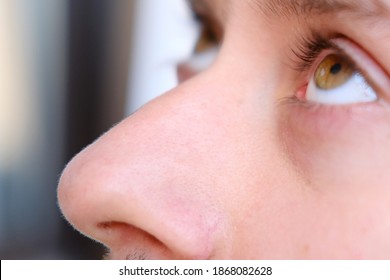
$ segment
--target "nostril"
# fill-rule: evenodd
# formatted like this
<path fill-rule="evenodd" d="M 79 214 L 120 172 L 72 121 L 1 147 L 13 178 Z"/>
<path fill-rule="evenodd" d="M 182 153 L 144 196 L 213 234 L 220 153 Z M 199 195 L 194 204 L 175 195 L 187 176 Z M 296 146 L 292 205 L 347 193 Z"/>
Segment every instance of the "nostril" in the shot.
<path fill-rule="evenodd" d="M 114 237 L 118 237 L 123 240 L 123 239 L 127 239 L 130 237 L 137 235 L 141 232 L 143 232 L 143 234 L 148 234 L 140 229 L 129 224 L 122 222 L 114 221 L 110 221 L 108 222 L 101 222 L 96 225 L 98 229 L 102 234 L 107 236 L 112 235 L 117 235 Z M 150 235 L 150 236 L 154 238 L 154 237 Z"/>
<path fill-rule="evenodd" d="M 162 242 L 157 239 L 156 237 L 141 229 L 131 225 L 121 222 L 112 221 L 108 222 L 102 222 L 97 224 L 98 229 L 105 237 L 107 245 L 118 243 L 126 244 L 133 243 L 135 239 L 140 240 L 140 239 L 145 243 L 151 243 L 154 245 L 162 246 Z"/>
<path fill-rule="evenodd" d="M 100 233 L 100 241 L 108 247 L 109 251 L 104 258 L 109 259 L 129 259 L 134 260 L 157 259 L 171 259 L 178 258 L 173 256 L 172 252 L 159 240 L 154 236 L 134 226 L 122 222 L 110 221 L 108 222 L 102 222 L 97 224 L 97 228 Z"/>

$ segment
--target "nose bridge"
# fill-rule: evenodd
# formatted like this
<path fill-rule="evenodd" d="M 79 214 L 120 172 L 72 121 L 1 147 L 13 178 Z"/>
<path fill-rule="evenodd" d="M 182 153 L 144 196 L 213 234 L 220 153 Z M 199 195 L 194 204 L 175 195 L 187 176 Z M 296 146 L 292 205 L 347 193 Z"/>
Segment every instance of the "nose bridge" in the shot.
<path fill-rule="evenodd" d="M 196 136 L 200 132 L 191 124 L 201 121 L 202 112 L 190 113 L 184 99 L 174 103 L 182 106 L 171 107 L 173 96 L 153 102 L 119 124 L 83 151 L 69 164 L 61 178 L 59 190 L 60 205 L 66 218 L 77 228 L 86 235 L 98 240 L 110 247 L 121 246 L 113 231 L 121 231 L 121 227 L 107 227 L 107 225 L 128 225 L 154 237 L 176 254 L 190 258 L 206 258 L 211 252 L 211 246 L 216 230 L 222 219 L 221 214 L 213 204 L 212 195 L 205 186 L 210 183 L 202 181 L 200 174 L 209 172 L 204 165 L 207 161 L 199 148 L 205 143 L 199 143 Z"/>

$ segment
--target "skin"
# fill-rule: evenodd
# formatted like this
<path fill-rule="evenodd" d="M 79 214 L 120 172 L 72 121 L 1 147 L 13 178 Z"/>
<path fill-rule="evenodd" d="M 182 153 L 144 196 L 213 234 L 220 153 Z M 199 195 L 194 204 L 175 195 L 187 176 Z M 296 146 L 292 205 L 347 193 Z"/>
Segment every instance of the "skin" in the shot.
<path fill-rule="evenodd" d="M 390 56 L 390 34 L 388 30 L 390 1 L 382 1 L 381 17 L 361 16 L 362 11 L 374 11 L 375 1 L 365 1 L 359 7 L 360 11 L 340 11 L 314 12 L 304 17 L 271 15 L 249 0 L 243 1 L 205 1 L 223 35 L 219 55 L 212 66 L 149 103 L 117 125 L 80 153 L 68 164 L 61 178 L 58 191 L 59 203 L 66 219 L 82 233 L 106 245 L 111 251 L 110 258 L 157 259 L 390 259 L 390 171 L 390 94 L 389 90 Z M 378 101 L 343 105 L 310 105 L 304 102 L 285 102 L 286 98 L 296 95 L 315 69 L 298 71 L 292 67 L 291 52 L 298 39 L 308 33 L 309 28 L 325 33 L 340 32 L 366 55 L 359 66 L 374 83 Z"/>

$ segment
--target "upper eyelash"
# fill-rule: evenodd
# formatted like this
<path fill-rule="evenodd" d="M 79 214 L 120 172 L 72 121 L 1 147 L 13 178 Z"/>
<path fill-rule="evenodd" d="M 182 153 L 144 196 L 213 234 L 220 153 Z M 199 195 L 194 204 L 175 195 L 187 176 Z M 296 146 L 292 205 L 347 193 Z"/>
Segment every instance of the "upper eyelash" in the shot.
<path fill-rule="evenodd" d="M 293 68 L 298 71 L 301 72 L 305 71 L 310 68 L 321 53 L 325 50 L 331 49 L 335 49 L 339 50 L 339 48 L 327 38 L 323 36 L 318 33 L 312 32 L 311 36 L 305 37 L 301 37 L 295 47 L 291 47 L 290 49 L 293 54 L 299 61 L 293 60 Z"/>
<path fill-rule="evenodd" d="M 192 18 L 194 21 L 199 23 L 203 25 L 205 20 L 204 16 L 199 13 L 199 12 L 195 10 L 191 10 Z"/>

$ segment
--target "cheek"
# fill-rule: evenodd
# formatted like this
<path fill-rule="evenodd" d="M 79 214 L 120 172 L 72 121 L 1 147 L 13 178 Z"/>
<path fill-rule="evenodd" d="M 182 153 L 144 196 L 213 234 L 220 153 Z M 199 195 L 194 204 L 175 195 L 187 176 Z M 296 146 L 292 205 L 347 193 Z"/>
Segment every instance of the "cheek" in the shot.
<path fill-rule="evenodd" d="M 389 114 L 379 105 L 365 105 L 348 108 L 339 107 L 320 109 L 295 108 L 288 110 L 282 118 L 281 125 L 283 129 L 285 146 L 292 161 L 303 173 L 308 182 L 325 192 L 329 191 L 348 194 L 362 194 L 368 192 L 375 193 L 379 196 L 381 192 L 390 193 L 386 186 L 390 185 L 390 175 L 385 172 L 390 164 L 390 121 Z"/>

